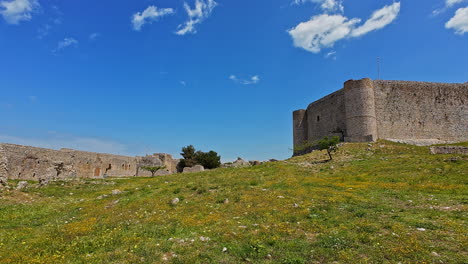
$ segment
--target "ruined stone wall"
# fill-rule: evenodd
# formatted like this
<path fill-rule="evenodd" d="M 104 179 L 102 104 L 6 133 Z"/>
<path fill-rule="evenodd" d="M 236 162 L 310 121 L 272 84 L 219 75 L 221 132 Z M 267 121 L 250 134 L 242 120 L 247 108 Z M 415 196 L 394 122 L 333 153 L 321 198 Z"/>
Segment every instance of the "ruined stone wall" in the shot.
<path fill-rule="evenodd" d="M 436 83 L 405 81 L 373 81 L 375 93 L 375 108 L 377 120 L 378 138 L 403 140 L 410 141 L 424 141 L 436 143 L 468 141 L 468 83 L 460 84 Z"/>
<path fill-rule="evenodd" d="M 0 144 L 0 148 L 3 150 L 0 154 L 0 160 L 2 155 L 7 161 L 6 166 L 7 175 L 8 179 L 48 180 L 72 178 L 90 178 L 113 177 L 151 176 L 151 173 L 140 169 L 141 166 L 166 166 L 168 170 L 165 174 L 177 172 L 173 168 L 178 161 L 173 159 L 169 154 L 156 154 L 151 156 L 141 157 L 132 157 L 117 155 L 88 152 L 66 149 L 56 150 L 41 148 L 9 144 Z M 160 156 L 164 156 L 164 160 L 160 160 Z"/>

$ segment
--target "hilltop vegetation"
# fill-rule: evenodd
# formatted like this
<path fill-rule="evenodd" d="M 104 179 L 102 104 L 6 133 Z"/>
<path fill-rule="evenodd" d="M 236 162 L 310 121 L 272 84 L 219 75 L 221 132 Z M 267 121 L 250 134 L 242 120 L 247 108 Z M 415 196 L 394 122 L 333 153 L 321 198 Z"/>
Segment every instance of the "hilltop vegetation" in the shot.
<path fill-rule="evenodd" d="M 25 192 L 0 190 L 0 263 L 295 263 L 456 263 L 468 263 L 467 219 L 468 167 L 467 157 L 459 155 L 430 155 L 427 147 L 418 147 L 381 141 L 371 146 L 364 144 L 346 144 L 337 151 L 332 161 L 324 162 L 328 157 L 326 152 L 317 152 L 279 162 L 266 163 L 255 167 L 218 169 L 200 173 L 171 175 L 152 178 L 138 178 L 55 182 L 44 188 L 29 188 Z M 179 197 L 179 202 L 170 202 Z"/>

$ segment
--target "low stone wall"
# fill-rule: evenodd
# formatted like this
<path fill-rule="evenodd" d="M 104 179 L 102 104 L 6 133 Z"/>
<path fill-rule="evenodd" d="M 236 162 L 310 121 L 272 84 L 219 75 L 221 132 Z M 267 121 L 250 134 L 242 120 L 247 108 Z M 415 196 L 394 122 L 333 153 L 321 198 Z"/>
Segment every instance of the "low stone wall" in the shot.
<path fill-rule="evenodd" d="M 431 154 L 457 154 L 468 155 L 468 147 L 456 146 L 435 146 L 430 148 Z"/>

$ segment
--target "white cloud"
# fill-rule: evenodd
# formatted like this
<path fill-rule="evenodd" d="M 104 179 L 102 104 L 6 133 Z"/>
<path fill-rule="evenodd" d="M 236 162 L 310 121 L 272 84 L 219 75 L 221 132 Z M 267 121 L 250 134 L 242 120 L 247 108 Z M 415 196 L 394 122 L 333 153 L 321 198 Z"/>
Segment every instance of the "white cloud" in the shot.
<path fill-rule="evenodd" d="M 349 36 L 355 24 L 359 23 L 360 19 L 349 19 L 341 15 L 333 15 L 324 14 L 312 17 L 309 21 L 301 23 L 294 28 L 288 31 L 292 38 L 293 38 L 294 46 L 299 47 L 314 53 L 319 53 L 323 47 L 324 48 L 332 47 L 336 41 L 345 38 Z"/>
<path fill-rule="evenodd" d="M 468 7 L 464 8 L 459 8 L 456 12 L 454 16 L 444 25 L 448 29 L 454 29 L 456 34 L 458 34 L 462 35 L 467 32 L 468 32 Z"/>
<path fill-rule="evenodd" d="M 196 0 L 194 9 L 191 9 L 187 3 L 184 3 L 184 7 L 188 15 L 188 19 L 185 23 L 178 26 L 179 31 L 174 32 L 178 35 L 184 35 L 188 33 L 194 34 L 197 32 L 195 26 L 196 25 L 202 22 L 209 17 L 213 10 L 218 4 L 213 0 Z"/>
<path fill-rule="evenodd" d="M 32 19 L 32 14 L 39 6 L 38 0 L 13 0 L 9 1 L 0 1 L 0 13 L 8 24 L 18 24 L 22 21 L 28 21 Z"/>
<path fill-rule="evenodd" d="M 185 81 L 180 81 L 180 83 L 182 86 L 186 86 L 187 85 Z"/>
<path fill-rule="evenodd" d="M 334 60 L 336 60 L 336 51 L 331 51 L 327 53 L 324 57 L 326 58 L 330 58 Z"/>
<path fill-rule="evenodd" d="M 351 35 L 354 37 L 358 37 L 366 34 L 372 31 L 380 29 L 386 26 L 392 22 L 396 19 L 400 11 L 400 2 L 395 2 L 397 3 L 392 4 L 376 11 L 372 14 L 371 18 L 366 21 L 363 25 L 353 30 Z"/>
<path fill-rule="evenodd" d="M 325 11 L 329 12 L 333 12 L 337 11 L 340 12 L 344 12 L 343 0 L 295 0 L 291 3 L 297 5 L 306 3 L 308 2 L 313 3 L 320 4 L 320 7 Z"/>
<path fill-rule="evenodd" d="M 314 53 L 318 53 L 324 48 L 331 48 L 338 41 L 342 39 L 362 36 L 372 31 L 380 29 L 389 24 L 396 19 L 400 10 L 400 3 L 398 2 L 375 11 L 372 15 L 362 26 L 358 27 L 355 26 L 362 21 L 358 18 L 351 19 L 339 14 L 332 15 L 328 14 L 323 14 L 312 17 L 309 21 L 303 22 L 288 31 L 292 38 L 295 47 L 298 47 Z"/>
<path fill-rule="evenodd" d="M 76 39 L 72 38 L 65 38 L 65 39 L 59 42 L 56 49 L 52 52 L 57 52 L 66 48 L 70 46 L 76 46 L 78 45 L 78 41 Z"/>
<path fill-rule="evenodd" d="M 140 31 L 143 25 L 147 23 L 151 24 L 152 22 L 157 20 L 160 17 L 172 14 L 175 12 L 172 8 L 159 8 L 155 6 L 150 6 L 147 8 L 142 12 L 138 12 L 133 15 L 131 21 L 133 26 L 133 30 Z"/>
<path fill-rule="evenodd" d="M 241 79 L 234 75 L 230 75 L 229 78 L 229 79 L 233 81 L 244 85 L 257 84 L 259 81 L 260 83 L 260 77 L 257 75 L 255 75 L 247 79 Z"/>

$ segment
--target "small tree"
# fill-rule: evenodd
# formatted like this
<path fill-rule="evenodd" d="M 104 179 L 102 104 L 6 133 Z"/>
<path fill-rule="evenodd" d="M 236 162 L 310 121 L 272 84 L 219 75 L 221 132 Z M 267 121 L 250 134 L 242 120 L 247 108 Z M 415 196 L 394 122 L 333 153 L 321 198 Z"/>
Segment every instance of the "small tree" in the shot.
<path fill-rule="evenodd" d="M 148 171 L 152 173 L 152 177 L 154 177 L 155 173 L 160 170 L 167 168 L 164 166 L 144 166 L 140 168 L 147 171 Z"/>
<path fill-rule="evenodd" d="M 318 144 L 319 150 L 327 150 L 330 160 L 332 160 L 332 156 L 331 154 L 332 152 L 336 152 L 338 148 L 337 144 L 338 144 L 340 140 L 338 136 L 335 136 L 330 138 L 326 137 L 325 137 L 319 141 L 318 140 Z"/>
<path fill-rule="evenodd" d="M 218 168 L 221 164 L 221 158 L 215 151 L 211 151 L 207 152 L 197 151 L 195 155 L 195 157 L 196 163 L 201 165 L 205 168 L 210 169 Z"/>

